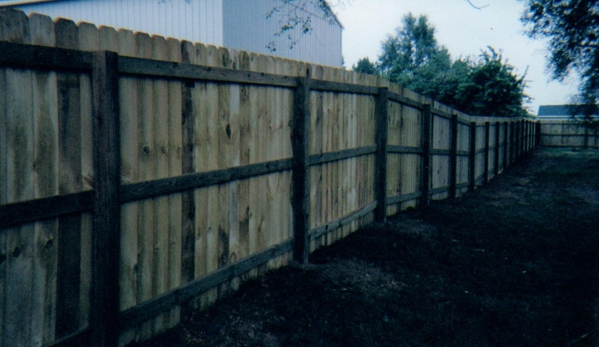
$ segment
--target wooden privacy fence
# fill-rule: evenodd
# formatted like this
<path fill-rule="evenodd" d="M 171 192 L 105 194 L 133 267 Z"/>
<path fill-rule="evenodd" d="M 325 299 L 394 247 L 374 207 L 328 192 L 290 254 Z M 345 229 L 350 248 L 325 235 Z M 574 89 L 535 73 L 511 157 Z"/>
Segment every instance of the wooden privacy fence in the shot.
<path fill-rule="evenodd" d="M 0 209 L 0 325 L 2 346 L 77 345 L 115 345 L 148 338 L 176 325 L 190 308 L 203 307 L 238 287 L 241 282 L 291 261 L 306 262 L 309 253 L 344 237 L 372 220 L 384 221 L 387 216 L 422 203 L 460 195 L 489 180 L 535 146 L 535 126 L 531 120 L 467 116 L 373 76 L 175 40 L 61 20 L 9 11 L 0 11 Z"/>
<path fill-rule="evenodd" d="M 574 147 L 595 148 L 599 148 L 599 129 L 592 129 L 586 126 L 581 122 L 570 120 L 542 120 L 537 122 L 537 128 L 538 144 L 542 146 L 555 147 Z"/>

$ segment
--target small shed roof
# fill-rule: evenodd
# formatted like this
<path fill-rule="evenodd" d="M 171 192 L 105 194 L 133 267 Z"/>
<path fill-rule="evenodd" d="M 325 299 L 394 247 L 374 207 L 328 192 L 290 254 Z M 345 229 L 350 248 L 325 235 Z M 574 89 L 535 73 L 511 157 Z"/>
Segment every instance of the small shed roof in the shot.
<path fill-rule="evenodd" d="M 575 105 L 540 105 L 538 112 L 538 116 L 542 117 L 561 116 L 561 117 L 566 116 L 572 116 L 572 109 Z"/>
<path fill-rule="evenodd" d="M 571 120 L 574 118 L 584 118 L 583 114 L 579 111 L 578 113 L 576 109 L 579 105 L 574 105 L 542 105 L 539 107 L 538 116 L 539 119 L 550 120 L 560 120 L 558 121 L 567 120 Z M 595 115 L 590 117 L 593 119 L 599 119 L 599 116 Z"/>

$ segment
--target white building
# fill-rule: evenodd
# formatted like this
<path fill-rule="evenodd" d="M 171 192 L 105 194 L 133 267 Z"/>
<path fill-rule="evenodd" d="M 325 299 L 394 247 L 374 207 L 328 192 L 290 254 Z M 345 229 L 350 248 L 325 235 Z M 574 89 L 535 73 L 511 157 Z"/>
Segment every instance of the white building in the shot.
<path fill-rule="evenodd" d="M 71 19 L 75 22 L 88 22 L 100 26 L 128 29 L 134 31 L 225 47 L 337 67 L 342 67 L 341 38 L 342 27 L 325 0 L 298 0 L 294 3 L 286 3 L 281 0 L 64 0 L 60 1 L 42 0 L 10 1 L 0 0 L 0 7 L 13 7 L 23 10 L 26 14 L 39 13 L 47 15 L 55 19 L 59 17 Z M 281 31 L 282 25 L 288 24 L 288 14 L 298 14 L 303 18 L 309 18 L 310 31 L 304 34 L 300 27 L 285 32 L 281 35 L 276 35 Z"/>

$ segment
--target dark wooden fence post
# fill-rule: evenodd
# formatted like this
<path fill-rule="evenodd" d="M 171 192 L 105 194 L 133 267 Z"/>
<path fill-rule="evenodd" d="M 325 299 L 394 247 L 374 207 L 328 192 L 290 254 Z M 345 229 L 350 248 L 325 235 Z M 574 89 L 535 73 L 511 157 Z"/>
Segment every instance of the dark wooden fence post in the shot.
<path fill-rule="evenodd" d="M 519 128 L 520 122 L 518 121 L 517 120 L 514 124 L 514 161 L 517 161 L 519 157 L 519 153 L 520 149 L 519 142 L 520 129 Z"/>
<path fill-rule="evenodd" d="M 537 121 L 535 125 L 536 125 L 535 130 L 535 141 L 536 146 L 540 146 L 541 144 L 541 122 L 539 121 Z"/>
<path fill-rule="evenodd" d="M 488 183 L 489 179 L 489 171 L 490 143 L 490 122 L 486 121 L 488 122 L 485 122 L 485 138 L 484 159 L 484 174 L 483 181 L 484 179 L 484 184 Z"/>
<path fill-rule="evenodd" d="M 376 158 L 375 181 L 375 196 L 377 203 L 375 211 L 375 222 L 386 222 L 386 208 L 387 174 L 388 152 L 388 121 L 389 99 L 389 92 L 387 87 L 379 88 L 379 93 L 376 99 L 376 145 L 377 149 Z"/>
<path fill-rule="evenodd" d="M 95 177 L 94 182 L 94 207 L 92 249 L 92 283 L 90 297 L 90 314 L 91 346 L 118 346 L 119 334 L 119 270 L 120 248 L 120 153 L 118 56 L 115 52 L 93 52 L 92 82 L 93 94 L 93 132 Z"/>
<path fill-rule="evenodd" d="M 499 121 L 498 120 L 495 124 L 495 146 L 494 167 L 494 176 L 497 176 L 499 173 L 499 165 L 500 145 L 500 125 L 501 125 Z"/>
<path fill-rule="evenodd" d="M 450 189 L 449 193 L 451 198 L 455 198 L 457 195 L 457 162 L 458 126 L 459 126 L 457 114 L 453 114 L 451 120 L 451 133 L 450 156 Z"/>
<path fill-rule="evenodd" d="M 524 143 L 523 147 L 524 147 L 523 151 L 524 153 L 528 152 L 529 146 L 529 125 L 528 120 L 524 120 L 523 122 L 524 128 Z"/>
<path fill-rule="evenodd" d="M 520 157 L 523 155 L 526 149 L 526 141 L 525 143 L 526 137 L 525 138 L 526 131 L 525 126 L 526 124 L 524 119 L 523 119 L 521 120 L 520 121 Z"/>
<path fill-rule="evenodd" d="M 529 152 L 532 148 L 532 139 L 531 141 L 532 135 L 532 131 L 531 122 L 527 120 L 527 152 Z"/>
<path fill-rule="evenodd" d="M 509 155 L 509 123 L 506 121 L 504 124 L 504 134 L 503 163 L 503 170 L 507 169 L 509 165 L 508 161 Z"/>
<path fill-rule="evenodd" d="M 295 91 L 294 106 L 293 134 L 292 136 L 293 158 L 294 162 L 293 171 L 293 191 L 292 204 L 294 220 L 293 219 L 294 237 L 294 249 L 293 254 L 294 260 L 302 264 L 307 263 L 310 249 L 309 244 L 309 210 L 310 206 L 309 171 L 310 118 L 310 81 L 309 77 L 302 77 L 297 79 L 297 86 Z"/>
<path fill-rule="evenodd" d="M 516 125 L 515 127 L 516 122 L 511 122 L 510 125 L 510 165 L 514 163 L 516 155 L 516 147 L 515 145 L 516 141 L 516 137 L 515 133 Z"/>
<path fill-rule="evenodd" d="M 521 121 L 518 121 L 518 157 L 519 159 L 522 155 L 523 151 L 523 120 L 519 120 Z"/>
<path fill-rule="evenodd" d="M 431 151 L 432 141 L 431 137 L 432 129 L 431 130 L 432 122 L 432 110 L 431 112 L 432 105 L 424 105 L 422 116 L 423 114 L 422 129 L 422 147 L 423 151 L 422 164 L 422 195 L 421 202 L 424 206 L 428 206 L 430 204 L 431 174 L 432 170 L 431 163 Z"/>
<path fill-rule="evenodd" d="M 476 137 L 477 127 L 476 122 L 471 122 L 469 127 L 470 131 L 470 142 L 469 165 L 469 189 L 471 192 L 475 190 L 476 186 Z"/>

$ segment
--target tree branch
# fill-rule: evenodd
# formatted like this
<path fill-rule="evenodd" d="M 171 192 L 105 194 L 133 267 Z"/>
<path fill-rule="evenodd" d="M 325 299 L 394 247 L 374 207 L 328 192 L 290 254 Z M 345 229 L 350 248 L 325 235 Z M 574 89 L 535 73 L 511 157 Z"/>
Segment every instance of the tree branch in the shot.
<path fill-rule="evenodd" d="M 472 7 L 478 10 L 482 10 L 484 8 L 489 6 L 488 4 L 483 6 L 479 6 L 481 7 L 475 5 L 470 1 L 472 0 L 466 0 Z"/>

